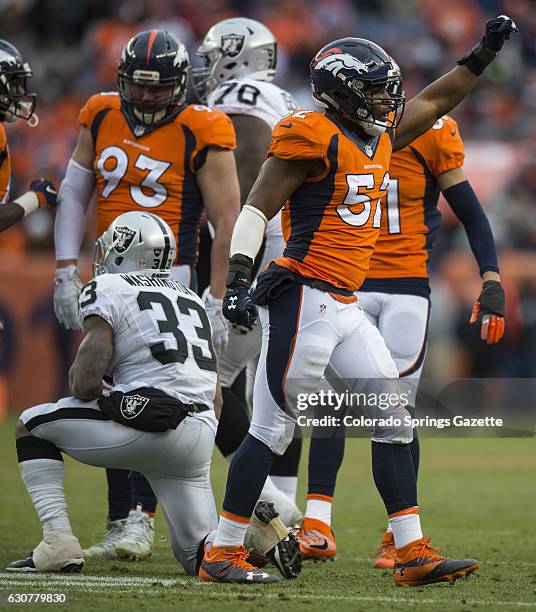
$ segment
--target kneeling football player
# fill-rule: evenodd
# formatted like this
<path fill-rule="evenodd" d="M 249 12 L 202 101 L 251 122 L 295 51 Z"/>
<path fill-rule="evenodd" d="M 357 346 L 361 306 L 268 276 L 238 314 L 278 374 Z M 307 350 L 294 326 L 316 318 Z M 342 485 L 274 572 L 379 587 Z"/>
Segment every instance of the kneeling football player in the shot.
<path fill-rule="evenodd" d="M 43 539 L 28 558 L 9 564 L 7 570 L 29 572 L 79 572 L 85 560 L 78 540 L 72 533 L 63 486 L 64 471 L 62 453 L 93 466 L 139 471 L 146 476 L 161 503 L 168 525 L 173 552 L 188 574 L 197 573 L 207 535 L 216 528 L 217 518 L 210 481 L 210 465 L 217 425 L 216 410 L 222 403 L 209 319 L 200 298 L 179 282 L 169 278 L 169 270 L 175 257 L 176 243 L 171 228 L 156 215 L 145 212 L 128 212 L 118 217 L 95 244 L 95 277 L 82 291 L 79 303 L 85 335 L 69 375 L 73 396 L 34 407 L 24 411 L 16 427 L 17 453 L 22 477 L 43 526 Z M 297 543 L 277 521 L 277 513 L 269 506 L 259 508 L 256 543 L 263 549 L 263 524 L 275 550 L 266 552 L 288 578 L 299 572 L 300 558 Z M 103 395 L 102 379 L 106 374 L 114 381 L 110 393 Z M 256 582 L 258 572 L 252 571 L 251 580 Z"/>

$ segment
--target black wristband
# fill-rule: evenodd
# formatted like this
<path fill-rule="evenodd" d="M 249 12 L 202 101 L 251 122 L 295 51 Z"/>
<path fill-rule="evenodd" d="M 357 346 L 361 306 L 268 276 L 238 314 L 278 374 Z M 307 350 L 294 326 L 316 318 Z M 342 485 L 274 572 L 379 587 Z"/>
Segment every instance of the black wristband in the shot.
<path fill-rule="evenodd" d="M 505 297 L 504 290 L 501 283 L 499 281 L 491 280 L 484 281 L 481 293 L 479 297 L 480 307 L 481 312 L 484 314 L 488 313 L 504 317 L 505 313 Z"/>
<path fill-rule="evenodd" d="M 464 65 L 472 72 L 479 77 L 488 65 L 495 59 L 496 54 L 485 46 L 482 41 L 476 44 L 472 49 L 456 62 L 459 65 Z"/>
<path fill-rule="evenodd" d="M 251 287 L 252 277 L 253 260 L 248 256 L 241 254 L 234 254 L 229 261 L 229 270 L 226 281 L 226 287 L 243 287 L 247 288 Z"/>

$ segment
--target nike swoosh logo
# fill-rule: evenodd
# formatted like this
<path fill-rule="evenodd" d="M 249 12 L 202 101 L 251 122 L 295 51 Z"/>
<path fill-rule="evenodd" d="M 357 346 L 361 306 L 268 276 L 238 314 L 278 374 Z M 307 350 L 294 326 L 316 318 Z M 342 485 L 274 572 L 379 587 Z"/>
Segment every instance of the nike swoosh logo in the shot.
<path fill-rule="evenodd" d="M 47 185 L 45 188 L 45 191 L 48 193 L 52 194 L 56 194 L 56 190 Z"/>
<path fill-rule="evenodd" d="M 326 540 L 324 540 L 324 543 L 320 545 L 317 545 L 311 544 L 310 547 L 313 548 L 321 550 L 324 550 L 328 548 L 328 544 Z"/>
<path fill-rule="evenodd" d="M 290 128 L 292 127 L 292 123 L 287 123 L 289 124 L 280 124 L 280 127 L 286 128 Z"/>

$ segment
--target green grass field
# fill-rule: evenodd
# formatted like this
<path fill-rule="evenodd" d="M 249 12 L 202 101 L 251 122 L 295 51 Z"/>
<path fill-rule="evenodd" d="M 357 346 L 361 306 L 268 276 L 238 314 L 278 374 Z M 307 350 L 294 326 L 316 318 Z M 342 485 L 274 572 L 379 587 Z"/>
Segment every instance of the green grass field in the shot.
<path fill-rule="evenodd" d="M 8 593 L 54 592 L 67 594 L 67 603 L 58 607 L 71 610 L 216 610 L 278 610 L 290 608 L 309 611 L 342 610 L 386 610 L 427 609 L 455 611 L 464 610 L 515 610 L 536 608 L 536 539 L 534 535 L 536 466 L 536 453 L 534 439 L 436 439 L 423 440 L 420 485 L 420 505 L 425 534 L 433 536 L 433 543 L 455 557 L 477 557 L 483 564 L 478 574 L 459 581 L 453 586 L 444 584 L 408 589 L 395 588 L 389 573 L 371 569 L 371 554 L 381 538 L 385 514 L 372 482 L 368 441 L 352 439 L 348 441 L 345 462 L 339 477 L 334 519 L 339 553 L 336 562 L 314 564 L 307 562 L 299 579 L 267 587 L 206 584 L 185 576 L 168 547 L 165 524 L 161 513 L 157 518 L 157 542 L 152 559 L 142 563 L 116 562 L 88 562 L 80 575 L 20 576 L 1 572 L 1 607 L 6 607 Z M 39 542 L 41 533 L 36 515 L 19 477 L 12 433 L 14 424 L 13 420 L 0 424 L 0 453 L 2 502 L 0 564 L 20 558 Z M 85 466 L 66 458 L 66 489 L 74 532 L 84 546 L 92 542 L 103 528 L 105 520 L 105 479 L 102 470 Z M 213 461 L 213 482 L 219 504 L 225 482 L 226 466 L 218 454 Z M 304 500 L 303 485 L 305 472 L 302 464 L 300 502 Z M 51 607 L 27 604 L 34 609 Z"/>

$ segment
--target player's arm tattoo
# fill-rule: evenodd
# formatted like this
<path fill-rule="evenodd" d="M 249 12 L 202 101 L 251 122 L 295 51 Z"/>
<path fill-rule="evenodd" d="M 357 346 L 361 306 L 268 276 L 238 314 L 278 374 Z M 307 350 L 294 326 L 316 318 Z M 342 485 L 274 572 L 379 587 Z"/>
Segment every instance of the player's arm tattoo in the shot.
<path fill-rule="evenodd" d="M 98 398 L 102 391 L 102 380 L 113 352 L 113 332 L 111 326 L 102 318 L 96 315 L 91 315 L 84 320 L 84 338 L 80 346 L 75 360 L 69 374 L 72 395 L 83 400 L 88 400 Z"/>

